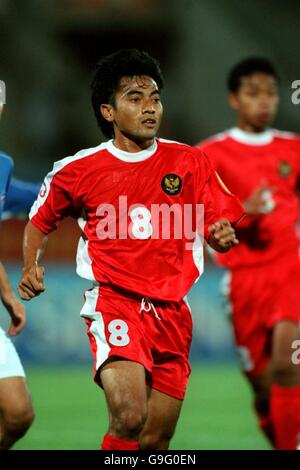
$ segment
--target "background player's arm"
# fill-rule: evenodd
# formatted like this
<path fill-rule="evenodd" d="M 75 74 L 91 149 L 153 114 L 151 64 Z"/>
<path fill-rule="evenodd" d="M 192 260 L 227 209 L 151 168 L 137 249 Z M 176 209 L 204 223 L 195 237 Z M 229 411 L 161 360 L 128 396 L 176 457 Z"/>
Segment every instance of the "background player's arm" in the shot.
<path fill-rule="evenodd" d="M 233 228 L 228 220 L 224 218 L 209 226 L 207 231 L 211 234 L 208 240 L 209 245 L 215 250 L 219 252 L 227 252 L 231 248 L 237 245 L 239 242 L 236 237 L 234 228 Z"/>
<path fill-rule="evenodd" d="M 47 242 L 47 236 L 32 223 L 29 221 L 25 229 L 23 241 L 23 248 L 24 266 L 18 288 L 18 292 L 23 300 L 30 300 L 40 294 L 45 290 L 44 283 L 44 268 L 38 265 L 43 255 Z"/>
<path fill-rule="evenodd" d="M 24 306 L 16 297 L 13 290 L 4 267 L 0 261 L 0 294 L 1 300 L 11 318 L 11 323 L 8 332 L 10 336 L 14 336 L 18 334 L 23 328 L 25 324 L 26 320 L 26 315 Z"/>

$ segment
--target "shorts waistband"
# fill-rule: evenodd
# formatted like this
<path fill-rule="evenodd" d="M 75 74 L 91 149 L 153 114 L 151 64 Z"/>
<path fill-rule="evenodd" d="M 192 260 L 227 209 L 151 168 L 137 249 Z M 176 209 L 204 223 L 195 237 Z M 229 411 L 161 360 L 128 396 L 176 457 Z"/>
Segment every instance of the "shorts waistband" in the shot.
<path fill-rule="evenodd" d="M 109 284 L 105 284 L 97 282 L 93 282 L 93 288 L 98 288 L 101 297 L 101 294 L 109 296 L 120 297 L 124 298 L 129 301 L 134 301 L 140 303 L 143 298 L 147 300 L 157 306 L 166 306 L 172 304 L 180 305 L 184 300 L 183 298 L 180 302 L 173 301 L 169 301 L 157 299 L 150 297 L 149 295 L 136 293 L 137 292 L 130 291 L 114 285 Z"/>

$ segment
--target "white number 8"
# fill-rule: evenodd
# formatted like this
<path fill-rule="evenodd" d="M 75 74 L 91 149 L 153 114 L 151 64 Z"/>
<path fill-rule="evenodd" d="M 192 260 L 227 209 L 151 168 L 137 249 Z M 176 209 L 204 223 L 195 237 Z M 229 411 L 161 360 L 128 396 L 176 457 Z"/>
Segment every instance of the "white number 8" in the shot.
<path fill-rule="evenodd" d="M 111 334 L 109 338 L 109 341 L 112 345 L 117 346 L 126 346 L 130 341 L 130 339 L 127 333 L 128 331 L 128 326 L 126 322 L 120 319 L 116 319 L 116 320 L 111 321 L 108 326 L 108 330 Z"/>
<path fill-rule="evenodd" d="M 132 223 L 130 224 L 130 228 L 135 238 L 144 240 L 150 238 L 153 232 L 153 228 L 150 222 L 151 218 L 151 213 L 146 207 L 142 206 L 137 206 L 130 211 L 129 215 L 131 219 Z"/>

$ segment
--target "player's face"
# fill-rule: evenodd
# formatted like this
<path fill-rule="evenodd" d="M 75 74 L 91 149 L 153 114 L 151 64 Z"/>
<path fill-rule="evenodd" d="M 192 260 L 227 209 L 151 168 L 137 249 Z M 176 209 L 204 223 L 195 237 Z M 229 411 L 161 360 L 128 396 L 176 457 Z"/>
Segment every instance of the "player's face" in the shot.
<path fill-rule="evenodd" d="M 229 95 L 229 99 L 230 105 L 238 112 L 238 123 L 241 128 L 248 131 L 262 131 L 272 123 L 277 110 L 279 101 L 278 86 L 275 78 L 264 73 L 256 73 L 242 78 L 240 87 L 237 92 Z"/>
<path fill-rule="evenodd" d="M 115 100 L 114 105 L 107 110 L 110 114 L 109 120 L 114 123 L 115 140 L 122 136 L 137 143 L 144 143 L 151 142 L 157 133 L 162 119 L 163 109 L 157 84 L 151 77 L 145 76 L 137 76 L 135 77 L 123 77 L 120 81 L 118 89 L 115 95 Z"/>

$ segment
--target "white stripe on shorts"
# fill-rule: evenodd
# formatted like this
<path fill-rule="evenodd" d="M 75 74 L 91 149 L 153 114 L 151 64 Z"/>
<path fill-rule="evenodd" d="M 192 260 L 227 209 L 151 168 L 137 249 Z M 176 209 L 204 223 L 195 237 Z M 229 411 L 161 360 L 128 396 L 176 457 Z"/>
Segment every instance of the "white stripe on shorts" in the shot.
<path fill-rule="evenodd" d="M 101 312 L 96 311 L 96 306 L 99 293 L 99 287 L 97 286 L 90 290 L 86 291 L 85 294 L 86 301 L 79 315 L 92 321 L 92 323 L 90 327 L 90 331 L 94 338 L 96 342 L 97 349 L 96 354 L 96 371 L 107 360 L 111 348 L 107 342 L 105 334 L 105 328 L 103 318 Z"/>

